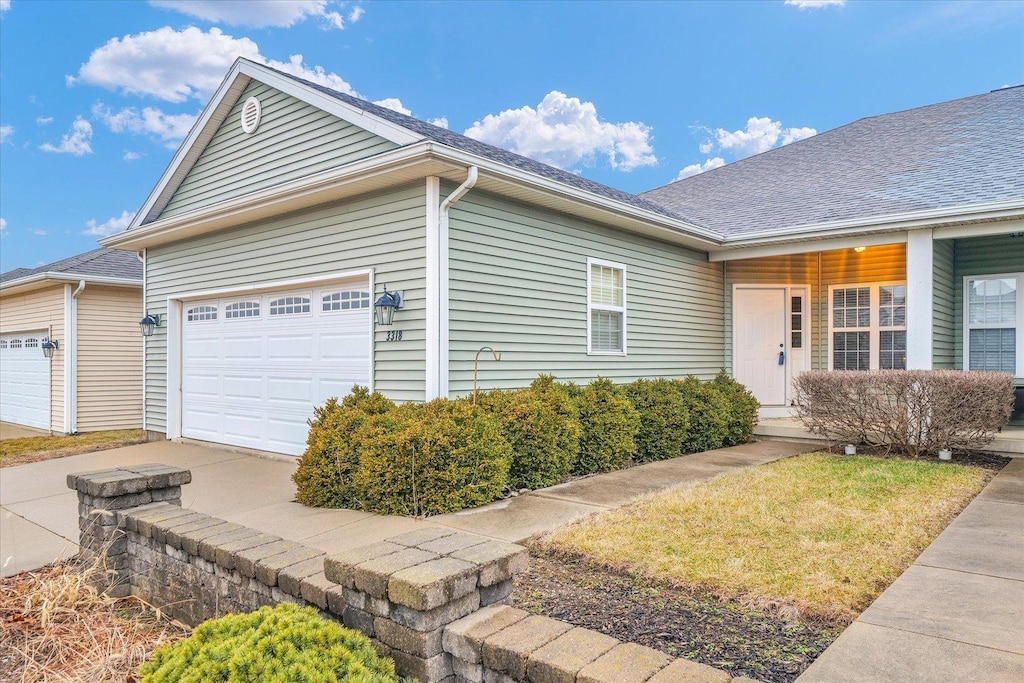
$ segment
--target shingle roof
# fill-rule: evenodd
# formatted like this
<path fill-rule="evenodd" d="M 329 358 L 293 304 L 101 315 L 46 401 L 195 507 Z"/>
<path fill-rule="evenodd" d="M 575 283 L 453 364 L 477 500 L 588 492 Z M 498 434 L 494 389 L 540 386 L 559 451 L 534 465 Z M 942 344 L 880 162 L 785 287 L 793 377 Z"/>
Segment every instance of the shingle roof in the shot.
<path fill-rule="evenodd" d="M 75 275 L 129 279 L 142 281 L 142 265 L 135 252 L 113 250 L 102 247 L 100 248 L 32 269 L 19 268 L 0 274 L 0 283 L 7 283 L 41 273 L 51 272 Z"/>
<path fill-rule="evenodd" d="M 660 204 L 728 237 L 751 236 L 769 229 L 1009 200 L 1024 200 L 1024 85 L 956 100 L 863 119 L 817 135 L 641 194 L 643 198 Z"/>
<path fill-rule="evenodd" d="M 419 134 L 432 141 L 473 154 L 601 196 L 615 200 L 677 220 L 688 220 L 669 208 L 632 194 L 592 181 L 580 176 L 468 137 L 348 94 L 342 93 L 321 85 L 269 67 L 264 67 L 283 76 L 315 89 L 339 100 Z"/>

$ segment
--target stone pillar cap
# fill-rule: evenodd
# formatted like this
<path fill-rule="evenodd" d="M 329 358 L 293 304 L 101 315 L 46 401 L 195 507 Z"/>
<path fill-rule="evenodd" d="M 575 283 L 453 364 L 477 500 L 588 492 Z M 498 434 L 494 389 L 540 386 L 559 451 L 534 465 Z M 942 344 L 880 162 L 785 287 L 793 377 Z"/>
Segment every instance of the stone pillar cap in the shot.
<path fill-rule="evenodd" d="M 157 463 L 146 464 L 70 474 L 67 477 L 67 487 L 90 496 L 108 498 L 150 490 L 163 489 L 190 483 L 192 478 L 189 470 Z"/>

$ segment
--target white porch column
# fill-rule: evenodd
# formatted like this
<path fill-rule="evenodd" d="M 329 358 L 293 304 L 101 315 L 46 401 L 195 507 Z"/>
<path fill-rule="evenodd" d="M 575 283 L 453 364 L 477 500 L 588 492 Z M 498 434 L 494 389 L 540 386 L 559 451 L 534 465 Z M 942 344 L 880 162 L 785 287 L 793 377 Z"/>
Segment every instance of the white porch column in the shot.
<path fill-rule="evenodd" d="M 907 235 L 906 262 L 907 289 L 907 369 L 932 370 L 933 341 L 933 238 L 931 229 L 909 231 Z"/>

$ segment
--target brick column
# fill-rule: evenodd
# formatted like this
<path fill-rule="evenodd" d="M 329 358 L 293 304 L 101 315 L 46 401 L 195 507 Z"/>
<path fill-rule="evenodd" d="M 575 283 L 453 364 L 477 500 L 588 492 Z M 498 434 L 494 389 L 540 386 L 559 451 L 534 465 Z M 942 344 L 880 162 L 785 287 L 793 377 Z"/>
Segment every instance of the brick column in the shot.
<path fill-rule="evenodd" d="M 511 593 L 514 576 L 527 568 L 528 556 L 525 548 L 472 534 L 434 528 L 424 528 L 371 545 L 358 548 L 328 557 L 324 565 L 326 580 L 336 585 L 327 591 L 329 611 L 340 616 L 345 624 L 370 636 L 381 653 L 394 659 L 399 675 L 415 677 L 428 683 L 444 680 L 454 675 L 452 657 L 442 647 L 442 635 L 447 625 L 488 605 L 506 601 Z"/>
<path fill-rule="evenodd" d="M 146 464 L 136 466 L 67 475 L 67 486 L 78 493 L 80 541 L 79 559 L 90 562 L 98 561 L 105 570 L 105 578 L 97 588 L 114 597 L 124 597 L 131 593 L 128 549 L 128 540 L 123 530 L 123 512 L 154 503 L 167 503 L 180 506 L 181 486 L 191 481 L 191 471 L 160 464 Z"/>

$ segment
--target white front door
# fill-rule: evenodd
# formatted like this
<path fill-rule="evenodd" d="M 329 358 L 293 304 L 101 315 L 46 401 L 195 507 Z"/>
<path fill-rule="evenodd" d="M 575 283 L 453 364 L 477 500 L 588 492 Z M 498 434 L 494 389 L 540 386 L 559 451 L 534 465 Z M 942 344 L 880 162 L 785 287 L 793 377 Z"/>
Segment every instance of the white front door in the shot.
<path fill-rule="evenodd" d="M 371 366 L 370 329 L 371 304 L 369 282 L 362 280 L 354 283 L 184 303 L 182 307 L 182 436 L 292 455 L 302 454 L 314 407 L 323 404 L 328 398 L 345 396 L 355 384 L 369 387 Z"/>
<path fill-rule="evenodd" d="M 29 332 L 0 335 L 0 421 L 9 422 L 44 429 L 50 429 L 50 360 L 44 356 L 41 346 L 48 333 L 44 330 Z"/>
<path fill-rule="evenodd" d="M 764 406 L 785 406 L 788 376 L 787 363 L 787 305 L 788 293 L 785 287 L 775 288 L 736 288 L 734 299 L 734 373 L 736 380 L 745 385 Z"/>

